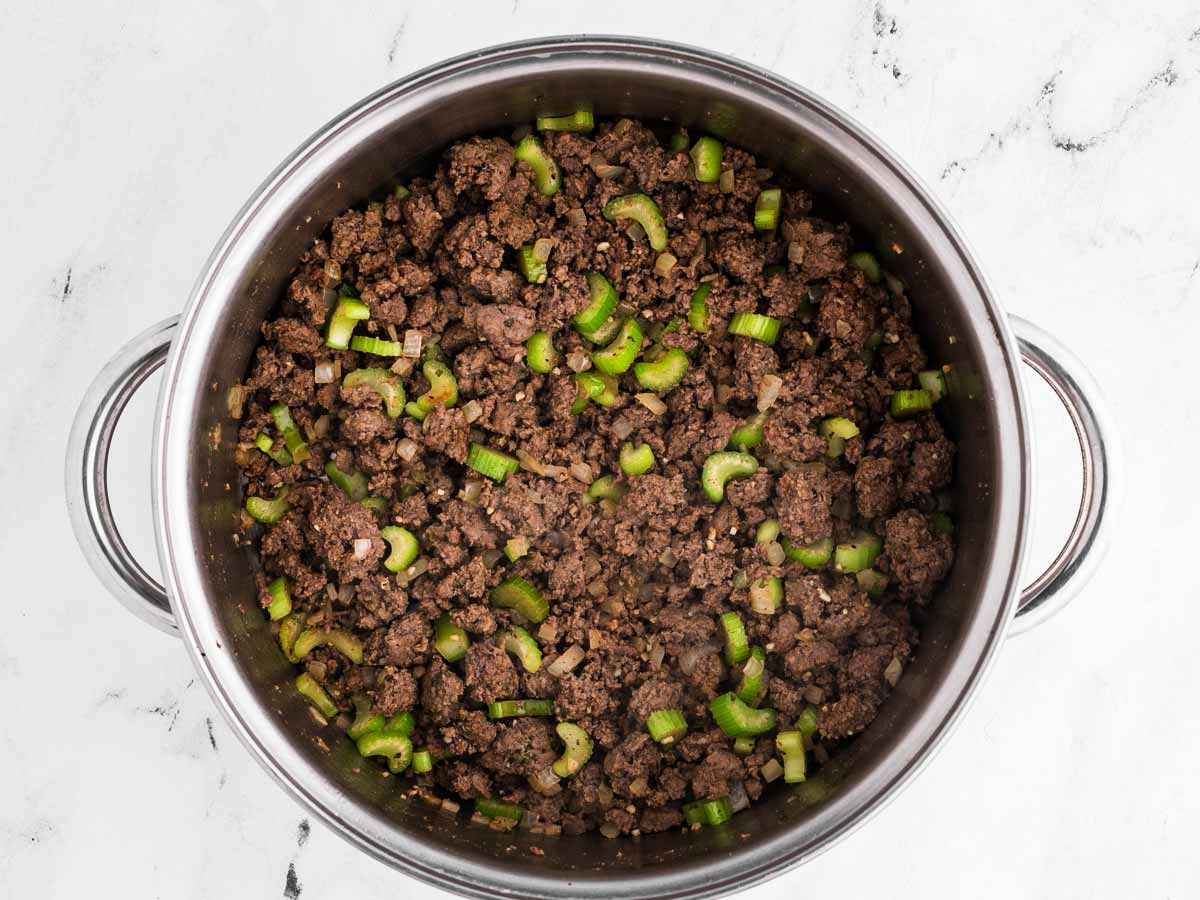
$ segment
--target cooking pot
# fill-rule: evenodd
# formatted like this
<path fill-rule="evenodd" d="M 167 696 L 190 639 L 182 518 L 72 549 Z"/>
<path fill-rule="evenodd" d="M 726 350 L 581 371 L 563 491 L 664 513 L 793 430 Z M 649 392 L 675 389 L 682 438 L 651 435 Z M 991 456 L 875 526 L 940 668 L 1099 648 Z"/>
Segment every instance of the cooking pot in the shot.
<path fill-rule="evenodd" d="M 1101 556 L 1114 502 L 1114 444 L 1094 384 L 1077 360 L 1036 327 L 1003 313 L 957 231 L 926 188 L 865 129 L 822 99 L 759 68 L 694 48 L 626 38 L 573 37 L 509 44 L 456 58 L 408 76 L 351 107 L 315 134 L 267 178 L 233 220 L 200 275 L 184 312 L 137 337 L 102 371 L 82 402 L 67 451 L 67 498 L 77 539 L 102 582 L 141 619 L 181 637 L 201 678 L 233 729 L 266 769 L 308 809 L 368 853 L 424 881 L 468 896 L 550 898 L 710 897 L 746 887 L 813 857 L 864 821 L 913 777 L 956 723 L 1006 636 L 1053 613 L 1088 579 Z M 597 116 L 667 119 L 746 147 L 766 166 L 798 176 L 832 218 L 847 221 L 909 289 L 918 329 L 933 360 L 956 367 L 958 389 L 939 406 L 942 419 L 959 448 L 953 500 L 958 526 L 958 560 L 931 608 L 916 657 L 874 723 L 804 784 L 774 787 L 725 827 L 610 840 L 595 835 L 549 838 L 518 831 L 504 835 L 401 795 L 397 780 L 362 762 L 349 739 L 311 717 L 257 602 L 252 554 L 233 540 L 241 498 L 234 450 L 237 428 L 226 408 L 227 391 L 246 374 L 263 321 L 283 294 L 295 261 L 335 216 L 395 177 L 419 172 L 448 142 L 481 131 L 509 132 L 541 112 L 560 113 L 591 102 Z M 1080 438 L 1084 490 L 1074 529 L 1051 567 L 1024 591 L 1018 582 L 1030 521 L 1030 421 L 1018 374 L 1023 359 L 1063 400 Z M 164 585 L 159 584 L 135 561 L 114 525 L 105 478 L 113 429 L 132 393 L 163 364 L 153 458 L 154 513 Z"/>

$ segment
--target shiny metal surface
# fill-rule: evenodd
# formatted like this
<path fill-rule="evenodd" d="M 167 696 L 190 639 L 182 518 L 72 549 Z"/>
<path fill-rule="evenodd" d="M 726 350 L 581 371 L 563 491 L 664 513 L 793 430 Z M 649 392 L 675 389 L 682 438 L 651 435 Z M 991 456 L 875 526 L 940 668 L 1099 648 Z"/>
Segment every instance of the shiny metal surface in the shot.
<path fill-rule="evenodd" d="M 178 634 L 165 589 L 135 560 L 116 526 L 109 497 L 107 478 L 109 452 L 115 428 L 130 399 L 152 373 L 164 364 L 179 317 L 174 316 L 147 329 L 124 346 L 95 378 L 81 402 L 73 422 L 66 453 L 65 490 L 69 517 L 77 540 L 90 566 L 110 592 L 134 615 L 166 633 Z"/>
<path fill-rule="evenodd" d="M 710 897 L 746 887 L 812 857 L 862 823 L 919 770 L 956 722 L 1006 635 L 1015 609 L 1028 511 L 1029 452 L 1016 346 L 1008 324 L 956 230 L 917 180 L 860 126 L 816 96 L 755 67 L 687 47 L 619 38 L 543 39 L 485 50 L 423 70 L 374 94 L 325 126 L 268 178 L 230 225 L 199 278 L 174 340 L 161 392 L 154 461 L 157 536 L 166 584 L 184 641 L 203 680 L 240 738 L 271 774 L 304 804 L 363 850 L 421 879 L 468 896 L 550 898 Z M 598 116 L 628 115 L 681 122 L 753 149 L 765 164 L 800 176 L 828 216 L 852 222 L 860 237 L 873 240 L 884 263 L 910 286 L 920 330 L 934 359 L 953 365 L 978 388 L 943 402 L 943 417 L 960 450 L 954 500 L 958 516 L 959 558 L 926 626 L 918 655 L 874 724 L 807 783 L 773 791 L 725 828 L 612 842 L 594 835 L 535 840 L 523 833 L 500 835 L 400 798 L 395 783 L 361 762 L 350 742 L 313 723 L 256 603 L 251 556 L 234 545 L 233 526 L 241 501 L 233 455 L 235 428 L 225 412 L 225 392 L 246 372 L 261 321 L 283 292 L 293 261 L 335 215 L 393 177 L 414 173 L 455 137 L 529 122 L 536 112 L 560 112 L 591 100 Z M 534 842 L 546 851 L 543 858 L 527 852 Z"/>
<path fill-rule="evenodd" d="M 1017 634 L 1045 621 L 1068 604 L 1089 580 L 1106 552 L 1109 533 L 1119 505 L 1120 445 L 1117 431 L 1108 418 L 1106 409 L 1099 401 L 1101 393 L 1093 378 L 1079 359 L 1053 337 L 1027 320 L 1012 315 L 1011 320 L 1017 337 L 1023 361 L 1050 386 L 1070 416 L 1080 447 L 1083 480 L 1080 503 L 1075 521 L 1063 547 L 1046 569 L 1021 592 L 1016 618 L 1010 633 Z"/>

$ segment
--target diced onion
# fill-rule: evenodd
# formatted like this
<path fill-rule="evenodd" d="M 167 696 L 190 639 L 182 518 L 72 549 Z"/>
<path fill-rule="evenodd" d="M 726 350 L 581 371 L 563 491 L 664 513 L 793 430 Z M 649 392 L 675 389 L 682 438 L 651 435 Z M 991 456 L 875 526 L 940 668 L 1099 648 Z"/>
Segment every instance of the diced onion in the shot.
<path fill-rule="evenodd" d="M 404 438 L 397 442 L 396 449 L 397 455 L 406 461 L 411 461 L 416 455 L 419 449 L 417 443 L 411 439 Z"/>
<path fill-rule="evenodd" d="M 603 612 L 612 617 L 617 618 L 624 616 L 626 609 L 624 602 L 618 597 L 609 597 L 600 605 Z"/>
<path fill-rule="evenodd" d="M 559 466 L 544 464 L 522 449 L 517 449 L 516 454 L 522 469 L 541 476 L 550 477 L 560 481 L 569 476 L 566 469 Z"/>
<path fill-rule="evenodd" d="M 644 775 L 640 775 L 631 782 L 629 786 L 629 795 L 633 797 L 644 797 L 649 791 L 650 787 L 648 779 Z"/>
<path fill-rule="evenodd" d="M 652 668 L 656 670 L 662 666 L 665 656 L 665 647 L 656 641 L 649 654 L 649 662 Z"/>
<path fill-rule="evenodd" d="M 540 262 L 546 262 L 549 258 L 556 242 L 553 238 L 539 238 L 534 243 L 531 254 L 534 259 Z"/>
<path fill-rule="evenodd" d="M 568 470 L 572 476 L 582 483 L 589 485 L 594 481 L 594 475 L 592 469 L 586 462 L 576 462 L 571 465 Z"/>
<path fill-rule="evenodd" d="M 583 209 L 579 207 L 574 207 L 565 214 L 565 218 L 571 226 L 581 228 L 586 226 L 587 222 L 587 216 Z"/>
<path fill-rule="evenodd" d="M 719 179 L 719 189 L 721 193 L 733 193 L 735 184 L 734 183 L 735 176 L 733 169 L 726 169 L 721 172 Z"/>
<path fill-rule="evenodd" d="M 342 282 L 342 274 L 340 265 L 335 259 L 325 259 L 323 267 L 323 288 L 328 289 L 334 289 Z"/>
<path fill-rule="evenodd" d="M 652 392 L 635 393 L 635 399 L 637 400 L 656 416 L 660 416 L 666 413 L 667 407 L 665 403 L 660 399 L 658 395 Z"/>
<path fill-rule="evenodd" d="M 885 669 L 883 675 L 885 680 L 894 688 L 897 684 L 903 671 L 903 665 L 898 657 L 894 656 Z"/>
<path fill-rule="evenodd" d="M 770 783 L 782 776 L 783 772 L 782 766 L 777 759 L 772 758 L 760 768 L 760 774 L 765 783 Z"/>
<path fill-rule="evenodd" d="M 685 651 L 679 658 L 679 667 L 686 676 L 693 674 L 700 660 L 705 657 L 715 655 L 720 649 L 715 643 L 707 642 L 692 647 Z"/>
<path fill-rule="evenodd" d="M 483 486 L 482 479 L 470 477 L 465 480 L 460 493 L 463 500 L 473 504 L 477 503 L 482 492 Z"/>
<path fill-rule="evenodd" d="M 640 241 L 645 235 L 645 231 L 639 222 L 633 222 L 626 230 L 625 232 L 628 237 L 635 242 Z"/>
<path fill-rule="evenodd" d="M 441 807 L 443 801 L 434 793 L 422 787 L 418 786 L 416 790 L 417 795 L 425 804 L 435 807 Z"/>
<path fill-rule="evenodd" d="M 798 265 L 803 263 L 806 253 L 806 248 L 804 244 L 798 241 L 794 241 L 789 243 L 787 252 L 788 260 L 793 263 Z"/>
<path fill-rule="evenodd" d="M 357 560 L 365 559 L 369 554 L 371 550 L 372 542 L 369 538 L 361 538 L 353 540 L 353 557 Z"/>
<path fill-rule="evenodd" d="M 604 643 L 604 637 L 602 632 L 597 629 L 589 629 L 588 633 L 589 643 L 589 648 L 593 650 L 602 648 Z"/>
<path fill-rule="evenodd" d="M 328 359 L 323 359 L 316 362 L 314 369 L 314 381 L 318 384 L 327 384 L 331 383 L 335 380 L 333 362 Z"/>
<path fill-rule="evenodd" d="M 516 451 L 516 455 L 522 468 L 534 474 L 540 475 L 544 474 L 544 467 L 540 461 L 533 457 L 525 450 L 518 448 Z"/>
<path fill-rule="evenodd" d="M 244 411 L 244 405 L 247 391 L 244 385 L 238 383 L 231 386 L 227 394 L 227 410 L 231 418 L 236 419 L 241 419 Z"/>
<path fill-rule="evenodd" d="M 599 831 L 605 838 L 614 839 L 620 835 L 620 828 L 615 824 L 607 821 L 600 826 Z"/>
<path fill-rule="evenodd" d="M 764 615 L 774 615 L 778 610 L 778 603 L 775 597 L 763 586 L 763 582 L 759 579 L 749 588 L 750 608 L 755 612 Z"/>
<path fill-rule="evenodd" d="M 748 796 L 743 782 L 739 780 L 733 782 L 728 796 L 731 804 L 732 811 L 735 813 L 747 808 L 750 804 Z"/>
<path fill-rule="evenodd" d="M 573 671 L 586 657 L 586 653 L 580 645 L 573 644 L 551 663 L 547 666 L 547 670 L 553 677 L 560 677 Z"/>
<path fill-rule="evenodd" d="M 635 427 L 633 422 L 625 416 L 621 416 L 614 421 L 611 427 L 612 434 L 619 440 L 624 440 L 631 435 Z"/>
<path fill-rule="evenodd" d="M 597 151 L 592 153 L 589 159 L 589 164 L 596 176 L 602 179 L 610 179 L 623 175 L 627 167 L 609 164 L 607 160 L 601 152 Z"/>
<path fill-rule="evenodd" d="M 656 274 L 662 277 L 666 277 L 672 270 L 675 266 L 678 260 L 674 255 L 669 252 L 661 252 L 657 258 L 654 267 Z"/>
<path fill-rule="evenodd" d="M 340 586 L 338 592 L 338 602 L 345 606 L 349 606 L 355 598 L 357 589 L 356 584 L 348 583 Z"/>
<path fill-rule="evenodd" d="M 751 657 L 744 665 L 743 672 L 748 677 L 754 678 L 760 676 L 763 672 L 765 668 L 765 661 L 752 655 Z"/>
<path fill-rule="evenodd" d="M 417 330 L 410 329 L 405 332 L 402 353 L 404 357 L 415 359 L 420 357 L 423 344 L 423 336 L 421 332 Z"/>
<path fill-rule="evenodd" d="M 553 795 L 561 792 L 560 777 L 556 775 L 551 767 L 547 766 L 529 777 L 530 786 L 537 792 L 544 795 Z M 526 810 L 527 815 L 531 814 Z"/>
<path fill-rule="evenodd" d="M 490 568 L 496 565 L 503 556 L 503 551 L 496 549 L 485 550 L 481 555 L 484 562 L 487 567 Z"/>
<path fill-rule="evenodd" d="M 568 353 L 566 357 L 566 361 L 569 368 L 574 372 L 581 372 L 590 368 L 592 364 L 591 357 L 584 351 L 578 348 Z"/>
<path fill-rule="evenodd" d="M 387 323 L 385 329 L 390 340 L 394 342 L 399 340 L 399 336 L 396 327 L 393 323 Z"/>
<path fill-rule="evenodd" d="M 391 367 L 391 371 L 405 377 L 412 371 L 415 366 L 415 360 L 406 356 L 402 356 L 397 358 L 396 362 Z"/>
<path fill-rule="evenodd" d="M 443 798 L 441 801 L 441 809 L 447 813 L 456 814 L 460 811 L 461 807 L 459 803 L 448 798 Z"/>
<path fill-rule="evenodd" d="M 771 541 L 765 545 L 765 552 L 768 563 L 773 566 L 779 566 L 783 564 L 786 558 L 786 554 L 781 544 L 777 541 Z"/>
<path fill-rule="evenodd" d="M 602 783 L 597 789 L 597 798 L 599 805 L 603 808 L 607 808 L 613 803 L 614 795 L 611 787 L 606 783 Z"/>
<path fill-rule="evenodd" d="M 659 563 L 669 568 L 674 567 L 678 561 L 677 555 L 670 546 L 663 550 L 658 559 Z"/>
<path fill-rule="evenodd" d="M 538 638 L 545 644 L 552 644 L 557 640 L 558 632 L 557 626 L 552 621 L 548 620 L 539 627 L 537 634 Z"/>
<path fill-rule="evenodd" d="M 480 404 L 477 400 L 473 399 L 462 405 L 462 411 L 465 421 L 469 424 L 478 420 L 482 415 L 483 411 Z"/>
<path fill-rule="evenodd" d="M 756 406 L 759 412 L 763 412 L 771 408 L 779 397 L 783 383 L 781 378 L 774 374 L 765 374 L 760 381 Z"/>

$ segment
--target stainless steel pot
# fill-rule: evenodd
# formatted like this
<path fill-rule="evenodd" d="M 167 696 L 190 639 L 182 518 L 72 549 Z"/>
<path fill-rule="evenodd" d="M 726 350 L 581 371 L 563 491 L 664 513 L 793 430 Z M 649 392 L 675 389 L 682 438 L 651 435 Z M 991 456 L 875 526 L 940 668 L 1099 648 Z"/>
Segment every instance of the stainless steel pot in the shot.
<path fill-rule="evenodd" d="M 140 618 L 182 637 L 199 674 L 237 734 L 270 773 L 310 810 L 370 854 L 422 880 L 468 896 L 552 898 L 708 897 L 747 887 L 815 855 L 864 821 L 917 772 L 954 725 L 1007 634 L 1050 615 L 1086 581 L 1102 554 L 1107 514 L 1113 507 L 1114 447 L 1093 385 L 1080 363 L 1032 325 L 1004 315 L 954 227 L 926 189 L 869 132 L 821 99 L 757 67 L 688 47 L 622 38 L 549 38 L 491 48 L 420 71 L 365 99 L 324 127 L 269 176 L 231 223 L 203 270 L 182 316 L 158 324 L 126 346 L 100 374 L 81 405 L 67 454 L 68 503 L 79 543 L 103 583 Z M 667 118 L 753 149 L 764 164 L 799 175 L 818 197 L 875 242 L 886 265 L 909 285 L 923 338 L 935 359 L 955 365 L 970 389 L 946 401 L 941 412 L 959 447 L 955 502 L 959 515 L 959 555 L 913 664 L 874 724 L 808 783 L 774 790 L 725 828 L 612 841 L 595 836 L 534 840 L 521 833 L 500 835 L 399 797 L 395 782 L 362 765 L 351 744 L 309 717 L 255 599 L 250 556 L 233 542 L 232 524 L 241 501 L 225 392 L 246 373 L 261 323 L 283 291 L 294 260 L 338 213 L 395 175 L 418 169 L 453 138 L 530 121 L 537 111 L 561 111 L 591 100 L 598 115 Z M 1017 369 L 1022 358 L 1055 389 L 1073 418 L 1082 448 L 1085 491 L 1071 538 L 1049 570 L 1022 593 L 1018 581 L 1030 517 L 1030 427 Z M 112 431 L 131 394 L 164 362 L 154 454 L 155 519 L 165 587 L 156 583 L 131 556 L 114 525 L 107 496 L 106 465 Z M 535 842 L 546 856 L 523 852 Z"/>

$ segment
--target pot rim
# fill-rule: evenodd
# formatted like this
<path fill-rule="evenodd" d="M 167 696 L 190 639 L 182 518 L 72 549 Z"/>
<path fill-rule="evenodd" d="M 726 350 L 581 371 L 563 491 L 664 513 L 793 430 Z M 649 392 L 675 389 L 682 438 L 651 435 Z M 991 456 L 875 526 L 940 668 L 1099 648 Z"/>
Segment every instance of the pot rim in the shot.
<path fill-rule="evenodd" d="M 434 886 L 472 897 L 693 898 L 715 896 L 755 885 L 823 852 L 870 819 L 920 772 L 960 719 L 981 685 L 1016 610 L 1030 496 L 1030 460 L 1026 400 L 1018 373 L 1020 358 L 1009 324 L 958 227 L 921 180 L 862 124 L 810 91 L 755 65 L 691 46 L 642 38 L 582 35 L 538 38 L 502 44 L 463 54 L 419 70 L 378 90 L 330 120 L 286 158 L 256 189 L 224 232 L 196 280 L 170 351 L 159 396 L 152 475 L 155 527 L 165 585 L 187 649 L 210 694 L 237 735 L 273 778 L 312 813 L 371 856 Z M 251 723 L 242 713 L 256 703 L 229 649 L 223 646 L 202 593 L 192 601 L 187 584 L 196 584 L 199 565 L 193 554 L 192 523 L 186 515 L 168 516 L 169 508 L 187 509 L 189 488 L 187 460 L 195 441 L 171 422 L 191 423 L 200 389 L 198 366 L 188 367 L 188 342 L 213 335 L 213 307 L 229 300 L 212 291 L 223 268 L 273 195 L 304 167 L 308 159 L 356 123 L 407 94 L 487 66 L 553 54 L 637 56 L 648 65 L 685 65 L 713 76 L 737 79 L 807 108 L 858 141 L 910 191 L 937 224 L 975 286 L 991 320 L 996 346 L 983 348 L 985 358 L 1007 368 L 1009 394 L 996 390 L 999 445 L 1020 447 L 1019 462 L 1007 465 L 996 486 L 997 545 L 1012 547 L 1007 575 L 995 561 L 985 591 L 1003 595 L 991 624 L 975 623 L 946 682 L 963 682 L 944 715 L 922 710 L 910 728 L 921 739 L 887 777 L 832 798 L 821 813 L 831 824 L 801 841 L 792 829 L 723 855 L 669 870 L 518 873 L 469 858 L 423 837 L 391 829 L 382 814 L 357 808 L 282 735 L 276 722 Z"/>

